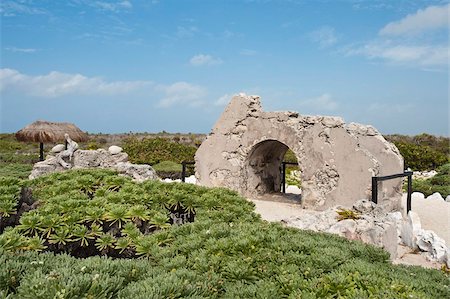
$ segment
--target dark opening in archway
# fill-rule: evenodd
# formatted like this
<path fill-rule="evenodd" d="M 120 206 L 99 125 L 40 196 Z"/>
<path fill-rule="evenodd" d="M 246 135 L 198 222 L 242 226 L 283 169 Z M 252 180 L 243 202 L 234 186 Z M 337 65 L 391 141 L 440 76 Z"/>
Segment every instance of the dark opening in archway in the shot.
<path fill-rule="evenodd" d="M 283 195 L 281 193 L 283 180 L 282 175 L 282 163 L 285 159 L 290 162 L 296 162 L 297 160 L 294 154 L 290 151 L 288 146 L 283 143 L 276 140 L 265 140 L 255 145 L 247 157 L 247 188 L 252 191 L 255 190 L 255 193 L 259 196 L 267 194 L 274 194 Z M 300 200 L 300 195 L 298 191 L 297 194 L 286 194 L 291 199 Z M 290 170 L 286 173 L 290 174 L 292 170 L 298 168 L 290 165 L 287 169 Z"/>

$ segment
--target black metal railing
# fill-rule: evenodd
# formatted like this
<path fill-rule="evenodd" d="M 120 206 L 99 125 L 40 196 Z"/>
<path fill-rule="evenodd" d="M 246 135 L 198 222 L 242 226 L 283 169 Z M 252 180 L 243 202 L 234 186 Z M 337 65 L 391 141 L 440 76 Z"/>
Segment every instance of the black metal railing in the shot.
<path fill-rule="evenodd" d="M 192 161 L 182 161 L 182 166 L 181 181 L 184 182 L 185 182 L 186 173 L 186 169 L 187 169 L 186 165 L 193 165 L 196 163 Z"/>
<path fill-rule="evenodd" d="M 387 180 L 396 179 L 394 178 L 408 177 L 407 186 L 407 214 L 411 209 L 411 205 L 412 183 L 412 176 L 413 172 L 409 171 L 405 171 L 404 173 L 390 175 L 384 176 L 376 176 L 372 177 L 372 200 L 376 205 L 378 201 L 378 182 Z"/>
<path fill-rule="evenodd" d="M 298 163 L 292 162 L 284 162 L 283 160 L 281 170 L 281 189 L 282 193 L 286 193 L 286 165 L 294 165 L 298 166 Z"/>

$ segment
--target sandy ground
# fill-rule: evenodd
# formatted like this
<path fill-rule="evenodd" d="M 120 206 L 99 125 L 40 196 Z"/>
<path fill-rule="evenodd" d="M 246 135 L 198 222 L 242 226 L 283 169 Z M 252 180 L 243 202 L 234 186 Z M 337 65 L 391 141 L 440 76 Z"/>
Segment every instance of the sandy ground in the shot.
<path fill-rule="evenodd" d="M 424 199 L 414 196 L 413 195 L 411 203 L 411 210 L 417 213 L 421 221 L 422 228 L 428 230 L 434 231 L 437 235 L 445 240 L 447 247 L 450 247 L 450 203 L 440 200 Z M 402 203 L 405 213 L 406 211 L 406 194 L 404 194 L 402 198 Z"/>
<path fill-rule="evenodd" d="M 421 199 L 413 198 L 412 206 L 412 210 L 418 213 L 423 228 L 435 231 L 440 237 L 446 240 L 447 247 L 450 243 L 450 203 L 434 200 L 432 202 Z M 291 194 L 286 197 L 277 194 L 266 195 L 262 198 L 250 199 L 255 205 L 255 211 L 265 220 L 273 222 L 277 222 L 293 216 L 301 216 L 303 209 L 300 207 L 298 194 Z M 417 254 L 407 247 L 399 245 L 398 250 L 398 258 L 392 262 L 396 264 L 416 265 L 431 268 L 439 269 L 441 265 L 438 263 L 428 261 L 424 255 Z M 406 208 L 406 194 L 403 201 Z M 287 191 L 298 193 L 297 191 L 289 189 Z"/>

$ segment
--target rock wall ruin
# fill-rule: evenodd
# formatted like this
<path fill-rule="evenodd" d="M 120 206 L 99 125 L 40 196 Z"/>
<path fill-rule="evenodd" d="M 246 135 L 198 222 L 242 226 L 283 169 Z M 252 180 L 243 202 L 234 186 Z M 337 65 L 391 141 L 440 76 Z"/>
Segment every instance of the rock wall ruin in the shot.
<path fill-rule="evenodd" d="M 237 191 L 244 196 L 251 197 L 263 193 L 279 191 L 281 178 L 279 169 L 284 155 L 289 148 L 295 153 L 302 171 L 302 205 L 306 208 L 322 210 L 332 206 L 341 205 L 350 207 L 358 200 L 371 197 L 371 177 L 375 175 L 385 175 L 403 172 L 403 159 L 394 145 L 386 141 L 374 127 L 351 123 L 346 125 L 340 117 L 316 116 L 304 116 L 294 112 L 263 112 L 259 96 L 238 95 L 234 96 L 215 125 L 211 133 L 199 148 L 195 156 L 196 178 L 201 185 L 227 187 Z M 392 199 L 401 197 L 402 179 L 380 182 L 379 191 L 379 203 L 390 204 L 391 209 L 396 207 L 397 202 Z"/>

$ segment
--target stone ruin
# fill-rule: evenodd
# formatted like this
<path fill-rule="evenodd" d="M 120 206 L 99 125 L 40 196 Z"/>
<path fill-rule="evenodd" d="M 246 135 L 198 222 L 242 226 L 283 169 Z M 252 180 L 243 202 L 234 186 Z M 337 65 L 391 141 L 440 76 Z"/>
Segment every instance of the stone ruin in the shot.
<path fill-rule="evenodd" d="M 301 173 L 302 194 L 301 203 L 304 208 L 322 210 L 339 205 L 350 207 L 360 199 L 369 199 L 371 195 L 371 176 L 389 175 L 403 172 L 403 159 L 396 147 L 385 140 L 381 134 L 373 127 L 354 123 L 345 124 L 340 117 L 300 115 L 296 112 L 263 112 L 259 96 L 250 96 L 240 94 L 233 97 L 207 138 L 202 144 L 195 155 L 196 176 L 199 184 L 206 186 L 225 187 L 238 191 L 242 195 L 250 198 L 264 193 L 279 192 L 281 181 L 280 167 L 286 151 L 291 148 L 297 158 Z M 383 181 L 379 186 L 378 203 L 387 206 L 389 210 L 397 210 L 401 195 L 402 179 Z"/>

